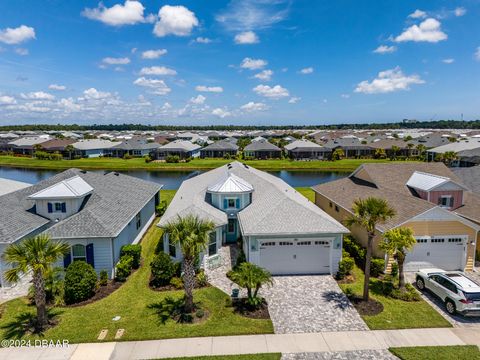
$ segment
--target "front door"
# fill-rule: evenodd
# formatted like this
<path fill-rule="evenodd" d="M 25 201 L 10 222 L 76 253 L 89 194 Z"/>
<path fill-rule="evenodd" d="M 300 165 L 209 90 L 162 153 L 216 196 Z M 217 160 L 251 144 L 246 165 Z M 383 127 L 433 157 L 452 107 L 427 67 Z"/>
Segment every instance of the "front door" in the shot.
<path fill-rule="evenodd" d="M 229 243 L 234 243 L 236 242 L 238 237 L 237 235 L 237 231 L 238 225 L 237 220 L 232 218 L 233 219 L 228 219 L 227 229 L 226 234 L 226 242 Z"/>

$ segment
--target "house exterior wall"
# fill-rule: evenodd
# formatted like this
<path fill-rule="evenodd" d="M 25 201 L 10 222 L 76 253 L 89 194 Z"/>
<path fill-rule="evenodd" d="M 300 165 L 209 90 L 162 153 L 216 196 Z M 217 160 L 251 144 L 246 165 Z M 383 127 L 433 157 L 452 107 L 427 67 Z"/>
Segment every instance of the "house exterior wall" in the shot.
<path fill-rule="evenodd" d="M 463 205 L 463 191 L 461 190 L 443 190 L 441 191 L 431 191 L 430 194 L 430 199 L 429 201 L 435 204 L 438 204 L 439 199 L 443 196 L 449 196 L 453 197 L 453 207 L 450 209 L 453 210 Z"/>
<path fill-rule="evenodd" d="M 228 212 L 233 212 L 235 213 L 241 210 L 250 204 L 250 193 L 242 193 L 238 194 L 234 193 L 228 194 L 212 194 L 212 205 L 217 208 L 223 211 Z M 239 199 L 240 203 L 238 208 L 224 208 L 224 199 Z"/>
<path fill-rule="evenodd" d="M 59 199 L 51 200 L 41 199 L 35 200 L 36 206 L 36 213 L 41 216 L 45 217 L 51 220 L 57 219 L 62 220 L 78 212 L 81 205 L 84 199 L 85 198 L 73 198 L 75 199 L 69 198 L 71 199 Z M 66 212 L 64 213 L 60 212 L 56 212 L 48 213 L 48 203 L 54 203 L 57 202 L 66 202 Z"/>

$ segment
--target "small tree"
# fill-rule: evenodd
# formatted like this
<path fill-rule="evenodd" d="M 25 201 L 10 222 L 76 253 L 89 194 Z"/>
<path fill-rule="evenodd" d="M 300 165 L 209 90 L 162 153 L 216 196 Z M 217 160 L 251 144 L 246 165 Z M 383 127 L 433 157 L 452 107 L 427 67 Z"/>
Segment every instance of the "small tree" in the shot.
<path fill-rule="evenodd" d="M 345 156 L 344 150 L 340 148 L 338 148 L 334 150 L 332 154 L 332 159 L 335 160 L 340 160 L 344 158 Z"/>
<path fill-rule="evenodd" d="M 396 160 L 397 158 L 397 156 L 400 150 L 400 147 L 399 147 L 395 145 L 394 144 L 391 148 L 391 160 Z"/>
<path fill-rule="evenodd" d="M 70 144 L 65 147 L 65 151 L 68 153 L 70 161 L 72 158 L 72 154 L 74 153 L 75 149 L 73 145 L 71 144 Z"/>
<path fill-rule="evenodd" d="M 416 243 L 416 239 L 413 235 L 413 231 L 409 228 L 404 227 L 400 227 L 386 231 L 383 236 L 385 240 L 380 243 L 379 247 L 384 251 L 391 256 L 394 256 L 398 264 L 399 280 L 399 288 L 404 291 L 405 288 L 405 281 L 403 269 L 407 251 L 410 251 Z"/>
<path fill-rule="evenodd" d="M 271 274 L 266 270 L 256 265 L 249 262 L 245 262 L 240 264 L 236 270 L 232 271 L 229 275 L 231 280 L 241 287 L 247 289 L 247 299 L 249 306 L 256 307 L 261 304 L 262 299 L 258 297 L 258 292 L 261 287 L 265 285 L 270 285 L 273 283 Z"/>
<path fill-rule="evenodd" d="M 379 148 L 375 150 L 375 152 L 374 157 L 378 159 L 385 159 L 387 157 L 385 149 L 381 148 Z"/>

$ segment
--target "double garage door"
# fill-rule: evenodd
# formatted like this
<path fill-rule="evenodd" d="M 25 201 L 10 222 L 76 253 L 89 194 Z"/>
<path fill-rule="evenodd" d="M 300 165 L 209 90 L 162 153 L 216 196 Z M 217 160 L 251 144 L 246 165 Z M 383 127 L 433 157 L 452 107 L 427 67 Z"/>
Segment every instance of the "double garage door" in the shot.
<path fill-rule="evenodd" d="M 330 250 L 332 239 L 295 239 L 280 239 L 264 240 L 260 241 L 260 266 L 265 268 L 275 275 L 306 274 L 319 274 L 330 273 Z"/>
<path fill-rule="evenodd" d="M 405 263 L 405 271 L 416 271 L 423 268 L 438 268 L 446 270 L 463 270 L 464 264 L 466 244 L 469 236 L 444 236 L 446 237 L 417 238 L 417 243 L 412 250 L 407 255 Z"/>

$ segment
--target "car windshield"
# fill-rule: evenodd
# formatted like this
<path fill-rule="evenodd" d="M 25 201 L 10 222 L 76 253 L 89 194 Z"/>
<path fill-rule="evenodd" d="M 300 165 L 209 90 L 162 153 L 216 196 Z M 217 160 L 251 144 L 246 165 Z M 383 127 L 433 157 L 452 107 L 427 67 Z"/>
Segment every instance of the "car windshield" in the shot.
<path fill-rule="evenodd" d="M 470 293 L 464 292 L 465 298 L 470 301 L 480 301 L 480 292 L 474 293 Z"/>

